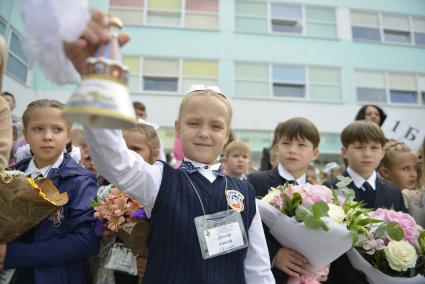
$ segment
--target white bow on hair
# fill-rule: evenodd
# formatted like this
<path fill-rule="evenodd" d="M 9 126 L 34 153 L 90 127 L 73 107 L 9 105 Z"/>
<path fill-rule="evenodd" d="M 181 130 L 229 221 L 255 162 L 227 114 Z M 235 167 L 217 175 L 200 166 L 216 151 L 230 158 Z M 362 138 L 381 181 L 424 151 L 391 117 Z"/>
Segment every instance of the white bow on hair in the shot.
<path fill-rule="evenodd" d="M 208 86 L 204 84 L 194 84 L 193 86 L 192 84 L 187 93 L 188 94 L 192 92 L 197 91 L 210 90 L 224 96 L 224 95 L 218 86 Z"/>
<path fill-rule="evenodd" d="M 157 130 L 159 127 L 159 125 L 149 122 L 148 122 L 141 118 L 138 119 L 138 124 L 142 125 L 146 125 L 151 127 L 155 130 Z"/>

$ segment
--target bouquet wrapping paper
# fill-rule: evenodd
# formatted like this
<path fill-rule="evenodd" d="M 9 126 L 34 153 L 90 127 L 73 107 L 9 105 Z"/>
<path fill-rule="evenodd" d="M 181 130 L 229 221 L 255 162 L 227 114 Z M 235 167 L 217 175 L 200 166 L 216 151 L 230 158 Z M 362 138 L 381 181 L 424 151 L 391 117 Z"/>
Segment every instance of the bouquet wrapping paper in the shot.
<path fill-rule="evenodd" d="M 7 243 L 12 241 L 32 228 L 53 213 L 57 211 L 68 202 L 68 197 L 67 193 L 60 193 L 50 180 L 45 178 L 37 179 L 35 182 L 38 189 L 35 188 L 25 176 L 20 175 L 7 182 L 3 179 L 0 183 L 0 243 Z"/>
<path fill-rule="evenodd" d="M 346 227 L 346 225 L 338 223 L 330 217 L 323 217 L 323 220 L 329 228 L 328 232 L 318 229 L 309 229 L 305 227 L 303 223 L 300 223 L 284 214 L 279 210 L 271 205 L 261 200 L 257 200 L 259 210 L 262 220 L 270 230 L 273 237 L 283 246 L 295 250 L 307 258 L 313 269 L 322 267 L 327 265 L 350 249 L 352 245 L 352 239 L 350 231 Z"/>
<path fill-rule="evenodd" d="M 356 249 L 352 249 L 347 252 L 347 255 L 353 267 L 361 271 L 366 274 L 366 278 L 370 284 L 425 284 L 425 279 L 422 275 L 417 275 L 413 278 L 393 277 L 387 275 L 383 273 L 375 268 L 366 260 L 362 256 Z"/>

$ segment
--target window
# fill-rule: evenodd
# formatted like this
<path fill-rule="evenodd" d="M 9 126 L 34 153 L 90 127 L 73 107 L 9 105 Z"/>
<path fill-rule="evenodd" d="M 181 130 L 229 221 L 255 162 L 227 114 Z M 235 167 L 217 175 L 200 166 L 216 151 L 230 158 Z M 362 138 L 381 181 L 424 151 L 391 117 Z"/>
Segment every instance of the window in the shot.
<path fill-rule="evenodd" d="M 309 66 L 299 66 L 280 64 L 265 64 L 257 63 L 237 62 L 235 65 L 235 90 L 234 95 L 237 97 L 246 97 L 267 98 L 276 97 L 304 99 L 308 99 L 318 101 L 338 101 L 342 100 L 341 89 L 340 69 L 333 67 Z"/>
<path fill-rule="evenodd" d="M 110 5 L 110 13 L 119 17 L 123 20 L 124 24 L 133 25 L 145 25 L 160 26 L 216 30 L 219 28 L 218 13 L 218 0 L 134 0 L 111 0 Z"/>
<path fill-rule="evenodd" d="M 235 66 L 235 86 L 234 95 L 237 97 L 269 97 L 269 77 L 268 64 L 254 63 L 237 63 Z"/>
<path fill-rule="evenodd" d="M 421 17 L 397 14 L 390 14 L 366 11 L 351 11 L 352 29 L 352 35 L 354 40 L 373 41 L 381 41 L 387 43 L 410 44 L 420 46 L 425 46 L 425 17 Z"/>
<path fill-rule="evenodd" d="M 320 101 L 338 101 L 342 100 L 340 68 L 320 67 L 309 67 L 309 89 L 310 99 Z"/>
<path fill-rule="evenodd" d="M 422 18 L 417 17 L 412 19 L 414 36 L 415 42 L 416 45 L 425 46 L 425 17 L 423 18 Z"/>
<path fill-rule="evenodd" d="M 425 75 L 420 75 L 416 78 L 418 78 L 418 83 L 420 95 L 421 101 L 423 106 L 425 106 Z"/>
<path fill-rule="evenodd" d="M 179 64 L 178 60 L 147 59 L 146 59 L 145 58 L 143 65 L 143 91 L 160 91 L 177 92 L 178 90 Z"/>
<path fill-rule="evenodd" d="M 384 40 L 387 42 L 402 43 L 411 43 L 411 37 L 409 23 L 409 18 L 406 16 L 402 16 L 382 15 L 383 23 Z"/>
<path fill-rule="evenodd" d="M 416 104 L 418 101 L 417 96 L 418 98 L 417 91 L 416 76 L 412 74 L 390 73 L 388 75 L 389 85 L 390 101 L 396 103 L 401 103 Z"/>
<path fill-rule="evenodd" d="M 170 59 L 144 58 L 129 56 L 125 56 L 123 61 L 128 68 L 130 73 L 129 82 L 129 88 L 131 92 L 141 92 L 139 91 L 159 92 L 184 93 L 194 84 L 217 85 L 218 71 L 218 66 L 217 61 L 184 59 Z"/>
<path fill-rule="evenodd" d="M 337 34 L 336 21 L 335 9 L 332 9 L 320 7 L 314 7 L 308 6 L 305 8 L 306 18 L 306 35 L 311 36 L 327 38 L 336 38 Z"/>
<path fill-rule="evenodd" d="M 305 72 L 304 67 L 296 67 L 277 65 L 273 65 L 273 95 L 280 97 L 288 97 L 305 98 Z"/>
<path fill-rule="evenodd" d="M 25 83 L 27 82 L 27 78 L 29 69 L 27 60 L 25 55 L 22 49 L 20 36 L 13 30 L 11 30 L 9 49 L 9 56 L 7 64 L 7 72 L 15 78 Z"/>
<path fill-rule="evenodd" d="M 272 32 L 280 32 L 293 33 L 302 34 L 302 6 L 298 5 L 275 4 L 271 3 L 271 20 Z"/>
<path fill-rule="evenodd" d="M 385 76 L 383 72 L 363 71 L 357 71 L 356 74 L 357 98 L 358 101 L 373 102 L 387 102 L 385 82 Z"/>
<path fill-rule="evenodd" d="M 328 38 L 336 38 L 337 34 L 335 8 L 331 8 L 322 6 L 316 6 L 280 3 L 272 1 L 258 2 L 253 2 L 245 0 L 241 0 L 235 2 L 235 30 L 241 32 L 266 33 L 303 35 L 315 37 Z"/>
<path fill-rule="evenodd" d="M 237 1 L 235 4 L 235 30 L 245 32 L 264 33 L 268 33 L 268 28 L 267 3 L 261 3 L 247 2 Z"/>
<path fill-rule="evenodd" d="M 2 35 L 4 37 L 6 33 L 6 25 L 4 20 L 2 20 L 4 19 L 0 17 L 0 35 Z"/>
<path fill-rule="evenodd" d="M 353 38 L 359 40 L 363 40 L 380 41 L 379 17 L 377 13 L 373 13 L 351 12 L 352 26 L 352 30 Z"/>
<path fill-rule="evenodd" d="M 423 105 L 423 93 L 425 90 L 425 76 L 405 73 L 385 72 L 362 70 L 356 71 L 357 97 L 358 101 L 368 102 L 387 103 L 418 104 L 422 101 Z"/>

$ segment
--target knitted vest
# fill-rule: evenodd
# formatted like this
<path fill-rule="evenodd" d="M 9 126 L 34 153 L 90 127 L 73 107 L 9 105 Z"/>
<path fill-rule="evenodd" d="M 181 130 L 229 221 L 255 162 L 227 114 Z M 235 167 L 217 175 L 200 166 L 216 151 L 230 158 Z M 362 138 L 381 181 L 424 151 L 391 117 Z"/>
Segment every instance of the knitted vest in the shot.
<path fill-rule="evenodd" d="M 205 260 L 202 257 L 194 221 L 195 217 L 204 215 L 200 202 L 184 171 L 174 169 L 164 163 L 162 182 L 151 216 L 151 226 L 147 242 L 150 252 L 143 284 L 158 283 L 215 283 L 245 283 L 244 272 L 244 264 L 247 248 Z M 220 176 L 212 183 L 199 173 L 187 174 L 195 186 L 202 200 L 207 215 L 229 209 L 225 196 L 225 177 Z M 244 209 L 241 214 L 247 234 L 256 211 L 254 190 L 249 184 L 227 176 L 228 189 L 236 189 L 244 195 Z"/>

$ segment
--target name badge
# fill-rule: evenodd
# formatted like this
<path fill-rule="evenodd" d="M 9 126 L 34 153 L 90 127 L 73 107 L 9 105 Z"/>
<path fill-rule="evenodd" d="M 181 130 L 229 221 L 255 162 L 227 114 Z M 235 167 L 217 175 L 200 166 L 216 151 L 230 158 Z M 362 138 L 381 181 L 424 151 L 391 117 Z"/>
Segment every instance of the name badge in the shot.
<path fill-rule="evenodd" d="M 240 213 L 233 210 L 226 210 L 212 214 L 200 216 L 194 219 L 203 259 L 206 259 L 221 255 L 230 253 L 234 251 L 242 249 L 248 246 L 248 242 L 245 228 Z"/>

